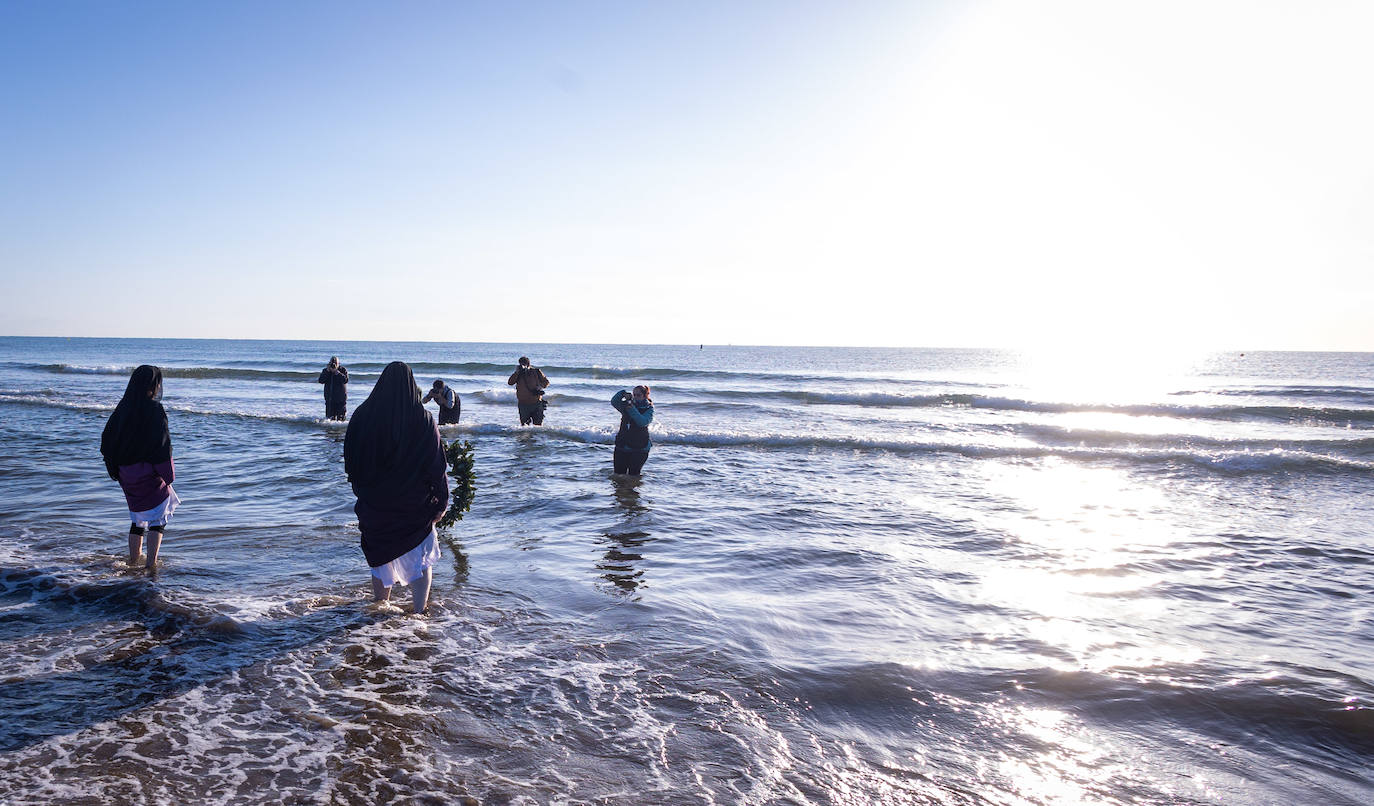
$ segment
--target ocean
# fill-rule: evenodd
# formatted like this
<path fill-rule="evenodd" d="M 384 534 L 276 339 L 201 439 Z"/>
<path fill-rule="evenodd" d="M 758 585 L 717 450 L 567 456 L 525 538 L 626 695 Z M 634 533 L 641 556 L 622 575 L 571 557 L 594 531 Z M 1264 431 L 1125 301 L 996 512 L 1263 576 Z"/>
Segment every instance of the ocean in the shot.
<path fill-rule="evenodd" d="M 1367 804 L 1374 801 L 1374 353 L 1233 353 L 1176 358 L 1087 352 L 1073 359 L 988 350 L 0 338 L 0 804 L 214 803 L 255 804 Z M 471 511 L 445 535 L 428 616 L 373 609 L 342 457 L 343 424 L 326 422 L 317 373 L 332 354 L 351 370 L 350 413 L 391 359 L 410 363 L 422 388 L 442 377 L 461 394 L 462 421 L 442 434 L 473 443 L 478 487 Z M 161 365 L 182 505 L 168 529 L 156 575 L 125 565 L 126 508 L 98 455 L 101 429 L 137 363 Z M 654 389 L 653 451 L 639 481 L 611 476 L 612 393 L 643 382 Z M 520 428 L 507 378 L 522 353 L 551 379 L 545 427 Z"/>

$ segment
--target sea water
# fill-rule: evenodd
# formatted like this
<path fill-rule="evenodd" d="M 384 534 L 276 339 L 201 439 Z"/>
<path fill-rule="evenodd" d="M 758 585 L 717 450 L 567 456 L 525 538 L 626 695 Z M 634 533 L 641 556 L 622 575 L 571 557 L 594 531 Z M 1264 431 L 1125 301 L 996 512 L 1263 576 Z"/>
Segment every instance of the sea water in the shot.
<path fill-rule="evenodd" d="M 0 351 L 0 803 L 272 803 L 709 804 L 1370 803 L 1374 787 L 1374 354 L 1044 357 L 1001 351 L 5 338 Z M 428 617 L 368 605 L 368 579 L 341 454 L 345 424 L 326 422 L 317 374 L 332 354 L 350 369 L 350 413 L 391 359 L 410 362 L 423 389 L 441 377 L 462 395 L 462 422 L 442 434 L 474 444 L 478 490 L 471 510 L 444 538 Z M 161 365 L 182 505 L 168 529 L 156 575 L 125 565 L 127 510 L 98 453 L 100 433 L 135 364 Z M 654 388 L 653 452 L 639 481 L 612 477 L 613 393 L 643 383 Z M 551 378 L 545 426 L 519 428 L 508 376 L 524 353 Z"/>

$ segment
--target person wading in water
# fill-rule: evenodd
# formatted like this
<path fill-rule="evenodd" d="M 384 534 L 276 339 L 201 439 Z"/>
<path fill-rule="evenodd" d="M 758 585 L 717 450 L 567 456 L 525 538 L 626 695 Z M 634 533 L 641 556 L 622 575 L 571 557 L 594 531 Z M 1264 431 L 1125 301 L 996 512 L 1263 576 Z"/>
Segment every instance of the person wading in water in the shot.
<path fill-rule="evenodd" d="M 424 407 L 409 366 L 399 361 L 388 364 L 368 398 L 356 410 L 348 426 L 344 444 L 345 470 L 357 500 L 354 510 L 358 518 L 362 548 L 370 570 L 374 602 L 388 601 L 393 584 L 410 585 L 415 613 L 426 610 L 432 577 L 432 565 L 440 556 L 435 526 L 449 505 L 450 495 L 446 475 L 447 465 L 438 429 L 433 417 Z"/>
<path fill-rule="evenodd" d="M 544 390 L 550 383 L 540 368 L 530 366 L 530 358 L 522 356 L 519 360 L 517 369 L 508 380 L 508 385 L 515 386 L 520 424 L 540 426 L 543 422 L 547 403 L 544 399 Z"/>
<path fill-rule="evenodd" d="M 431 390 L 425 396 L 421 403 L 426 403 L 432 400 L 439 405 L 438 425 L 458 424 L 460 418 L 461 402 L 455 390 L 447 386 L 443 380 L 438 379 L 433 382 Z"/>
<path fill-rule="evenodd" d="M 162 393 L 162 372 L 157 366 L 141 365 L 134 370 L 122 398 L 106 422 L 101 439 L 101 451 L 109 476 L 120 484 L 125 496 L 131 521 L 128 537 L 129 565 L 135 565 L 141 555 L 145 530 L 148 538 L 146 568 L 155 569 L 165 528 L 180 500 L 171 486 L 175 475 L 167 415 L 160 401 Z"/>
<path fill-rule="evenodd" d="M 339 364 L 337 356 L 331 358 L 329 362 L 319 375 L 318 383 L 324 385 L 324 397 L 326 405 L 326 419 L 340 421 L 346 420 L 347 393 L 346 386 L 349 380 L 348 370 Z"/>
<path fill-rule="evenodd" d="M 621 424 L 615 438 L 615 447 L 613 455 L 613 466 L 615 474 L 638 476 L 649 455 L 651 445 L 649 426 L 653 419 L 654 409 L 648 385 L 638 385 L 630 392 L 621 389 L 611 400 L 612 406 L 621 413 Z"/>

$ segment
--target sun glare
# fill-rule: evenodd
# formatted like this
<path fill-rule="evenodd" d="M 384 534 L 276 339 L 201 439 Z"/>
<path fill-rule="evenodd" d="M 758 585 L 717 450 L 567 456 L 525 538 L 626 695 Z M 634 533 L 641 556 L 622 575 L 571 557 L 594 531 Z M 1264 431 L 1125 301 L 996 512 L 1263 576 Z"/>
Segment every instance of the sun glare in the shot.
<path fill-rule="evenodd" d="M 1046 399 L 1101 403 L 1138 402 L 1181 390 L 1184 376 L 1206 356 L 1207 352 L 1179 344 L 1133 342 L 1110 338 L 1096 339 L 1086 338 L 1074 343 L 1045 343 L 1021 352 L 1020 385 Z"/>

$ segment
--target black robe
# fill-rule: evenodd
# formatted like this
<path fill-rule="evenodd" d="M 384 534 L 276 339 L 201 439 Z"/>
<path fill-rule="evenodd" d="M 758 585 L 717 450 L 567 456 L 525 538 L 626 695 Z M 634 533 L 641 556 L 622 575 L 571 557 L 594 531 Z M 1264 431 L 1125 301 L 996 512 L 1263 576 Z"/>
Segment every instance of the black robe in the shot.
<path fill-rule="evenodd" d="M 376 567 L 396 559 L 422 543 L 449 502 L 447 466 L 438 429 L 431 414 L 424 408 L 410 368 L 402 362 L 393 362 L 387 366 L 367 399 L 358 406 L 347 428 L 344 447 L 345 469 L 357 499 L 355 508 L 362 537 L 362 547 L 369 566 Z"/>
<path fill-rule="evenodd" d="M 322 370 L 317 382 L 324 385 L 323 394 L 327 403 L 346 404 L 347 398 L 347 384 L 349 380 L 348 370 L 343 365 L 339 365 L 332 371 L 328 366 Z"/>

